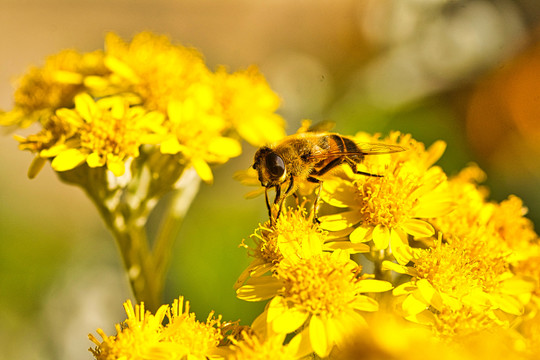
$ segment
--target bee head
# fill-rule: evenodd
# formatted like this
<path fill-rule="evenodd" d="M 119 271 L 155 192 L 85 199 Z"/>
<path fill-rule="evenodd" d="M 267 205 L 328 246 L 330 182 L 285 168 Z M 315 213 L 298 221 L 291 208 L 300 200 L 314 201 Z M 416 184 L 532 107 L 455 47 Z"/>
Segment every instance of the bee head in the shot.
<path fill-rule="evenodd" d="M 281 184 L 281 183 L 285 182 L 287 174 L 285 164 L 283 160 L 275 151 L 268 147 L 262 147 L 255 153 L 253 168 L 258 171 L 258 177 L 263 187 L 269 187 Z"/>

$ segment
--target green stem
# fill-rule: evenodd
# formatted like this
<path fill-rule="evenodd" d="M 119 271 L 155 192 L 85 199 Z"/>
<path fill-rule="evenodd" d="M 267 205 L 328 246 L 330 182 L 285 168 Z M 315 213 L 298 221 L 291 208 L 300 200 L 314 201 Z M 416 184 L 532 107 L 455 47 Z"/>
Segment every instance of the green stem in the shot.
<path fill-rule="evenodd" d="M 88 191 L 86 191 L 96 206 L 101 216 L 115 239 L 135 298 L 139 303 L 144 302 L 147 309 L 155 312 L 161 303 L 162 289 L 153 282 L 156 275 L 155 263 L 149 250 L 147 237 L 144 227 L 138 226 L 129 221 L 118 211 L 112 211 L 103 204 L 103 199 L 95 197 L 98 195 Z"/>
<path fill-rule="evenodd" d="M 170 264 L 173 245 L 179 231 L 184 218 L 199 189 L 200 179 L 194 170 L 192 169 L 183 173 L 182 178 L 177 189 L 169 200 L 168 209 L 166 213 L 159 232 L 155 240 L 152 254 L 156 265 L 156 274 L 161 275 L 156 278 L 156 282 L 159 287 L 163 289 L 167 272 Z"/>

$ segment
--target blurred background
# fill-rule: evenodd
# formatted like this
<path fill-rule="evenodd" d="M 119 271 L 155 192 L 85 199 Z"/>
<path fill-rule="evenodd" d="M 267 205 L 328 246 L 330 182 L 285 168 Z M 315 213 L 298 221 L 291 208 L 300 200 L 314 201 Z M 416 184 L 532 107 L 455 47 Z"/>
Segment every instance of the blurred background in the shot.
<path fill-rule="evenodd" d="M 174 0 L 0 0 L 0 109 L 11 110 L 15 80 L 32 65 L 42 65 L 45 57 L 70 47 L 83 52 L 102 48 L 105 33 L 112 30 L 128 40 L 138 31 L 148 30 L 169 35 L 176 42 L 197 47 L 205 56 L 210 69 L 223 64 L 233 71 L 256 63 L 283 101 L 280 113 L 288 120 L 288 133 L 294 132 L 303 118 L 335 121 L 340 133 L 404 131 L 428 145 L 440 138 L 449 144 L 440 164 L 450 176 L 471 162 L 477 162 L 487 173 L 491 199 L 501 201 L 511 194 L 521 196 L 529 210 L 529 218 L 540 225 L 540 73 L 540 2 L 536 0 L 357 0 L 322 1 Z M 114 335 L 114 324 L 126 318 L 121 303 L 131 296 L 114 243 L 90 202 L 79 189 L 60 183 L 48 166 L 32 181 L 25 177 L 32 155 L 18 151 L 16 141 L 6 134 L 0 141 L 0 359 L 90 359 L 88 334 L 99 327 Z M 232 285 L 250 260 L 239 246 L 267 216 L 263 198 L 245 200 L 243 196 L 248 190 L 232 179 L 233 172 L 250 167 L 255 149 L 246 145 L 242 156 L 216 169 L 214 186 L 203 186 L 186 218 L 174 250 L 173 261 L 167 284 L 165 304 L 183 294 L 202 321 L 212 309 L 227 319 L 249 324 L 263 306 L 237 301 Z"/>

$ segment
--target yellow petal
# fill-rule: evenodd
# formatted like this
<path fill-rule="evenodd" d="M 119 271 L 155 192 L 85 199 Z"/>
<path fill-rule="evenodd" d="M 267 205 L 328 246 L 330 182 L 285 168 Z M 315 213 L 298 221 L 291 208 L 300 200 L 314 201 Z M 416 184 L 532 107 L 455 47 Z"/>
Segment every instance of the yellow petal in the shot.
<path fill-rule="evenodd" d="M 48 159 L 43 158 L 39 156 L 36 156 L 31 163 L 27 173 L 28 178 L 32 179 L 36 177 L 39 172 L 40 172 L 47 160 Z"/>
<path fill-rule="evenodd" d="M 168 136 L 161 144 L 160 149 L 161 153 L 166 154 L 175 154 L 179 153 L 182 149 L 182 147 L 175 136 Z"/>
<path fill-rule="evenodd" d="M 432 165 L 440 159 L 446 149 L 447 145 L 446 142 L 442 141 L 443 140 L 440 140 L 436 141 L 427 149 L 428 157 L 426 160 L 426 164 L 428 167 Z"/>
<path fill-rule="evenodd" d="M 272 330 L 277 333 L 281 333 L 286 334 L 294 332 L 302 326 L 308 318 L 309 314 L 308 312 L 302 311 L 294 307 L 288 307 L 283 298 L 278 296 L 273 299 L 272 300 L 268 308 L 268 319 L 267 321 L 271 323 Z"/>
<path fill-rule="evenodd" d="M 212 172 L 209 165 L 203 159 L 198 157 L 191 158 L 191 162 L 197 173 L 204 182 L 211 184 L 213 181 L 213 177 Z"/>
<path fill-rule="evenodd" d="M 63 120 L 76 127 L 76 128 L 80 127 L 83 123 L 83 119 L 81 117 L 75 110 L 65 108 L 61 108 L 56 111 L 56 115 Z"/>
<path fill-rule="evenodd" d="M 229 158 L 235 157 L 241 155 L 242 149 L 240 143 L 235 139 L 230 138 L 226 137 L 216 137 L 212 139 L 208 145 L 208 152 L 221 156 Z"/>
<path fill-rule="evenodd" d="M 401 222 L 401 228 L 407 233 L 419 238 L 432 236 L 435 232 L 435 231 L 432 225 L 425 221 L 417 219 L 409 219 Z"/>
<path fill-rule="evenodd" d="M 383 250 L 387 248 L 388 248 L 390 241 L 390 230 L 386 227 L 382 225 L 377 225 L 373 230 L 373 241 L 375 246 L 375 250 Z"/>
<path fill-rule="evenodd" d="M 404 274 L 413 276 L 417 275 L 417 273 L 415 269 L 411 267 L 409 267 L 389 261 L 385 260 L 382 264 L 382 270 L 390 270 L 400 274 Z"/>
<path fill-rule="evenodd" d="M 436 324 L 438 320 L 432 312 L 427 310 L 425 310 L 421 312 L 420 313 L 406 316 L 405 318 L 410 321 L 418 324 L 425 325 L 427 326 Z"/>
<path fill-rule="evenodd" d="M 397 261 L 400 265 L 404 265 L 408 263 L 412 259 L 413 255 L 412 249 L 410 247 L 408 243 L 407 235 L 402 231 L 394 228 L 391 232 L 392 253 Z"/>
<path fill-rule="evenodd" d="M 493 305 L 505 312 L 514 315 L 522 315 L 524 308 L 522 303 L 516 298 L 512 296 L 504 294 L 492 294 L 491 296 Z"/>
<path fill-rule="evenodd" d="M 521 278 L 521 277 L 514 276 L 510 278 L 503 281 L 500 289 L 501 293 L 514 295 L 533 292 L 535 288 L 535 284 L 534 281 Z"/>
<path fill-rule="evenodd" d="M 378 302 L 375 300 L 367 296 L 361 295 L 357 295 L 351 305 L 354 309 L 361 311 L 365 311 L 372 312 L 377 311 L 379 308 Z"/>
<path fill-rule="evenodd" d="M 82 93 L 75 96 L 74 101 L 76 110 L 79 114 L 85 121 L 89 123 L 93 122 L 98 111 L 96 104 L 90 95 L 86 93 Z"/>
<path fill-rule="evenodd" d="M 117 158 L 118 159 L 113 159 L 107 160 L 107 167 L 114 175 L 118 177 L 123 175 L 125 172 L 126 168 L 125 163 L 121 160 Z"/>
<path fill-rule="evenodd" d="M 342 230 L 346 228 L 351 227 L 361 221 L 361 215 L 358 211 L 354 210 L 352 211 L 347 211 L 335 214 L 319 217 L 320 225 L 323 229 L 330 231 L 335 231 Z"/>
<path fill-rule="evenodd" d="M 356 290 L 361 293 L 370 292 L 384 292 L 392 289 L 393 285 L 389 282 L 380 280 L 370 279 L 360 280 L 356 287 Z"/>
<path fill-rule="evenodd" d="M 349 236 L 349 238 L 352 243 L 356 243 L 367 242 L 371 240 L 372 239 L 373 231 L 374 227 L 368 227 L 360 226 L 353 230 L 353 231 Z"/>
<path fill-rule="evenodd" d="M 323 358 L 327 356 L 330 352 L 331 348 L 331 344 L 329 344 L 328 339 L 325 323 L 324 324 L 323 320 L 318 316 L 313 315 L 310 321 L 309 328 L 309 335 L 311 344 L 314 351 L 319 357 Z"/>
<path fill-rule="evenodd" d="M 419 202 L 417 206 L 412 209 L 412 216 L 420 218 L 433 218 L 440 217 L 446 215 L 454 210 L 456 206 L 456 204 L 454 200 L 451 196 L 442 194 L 438 192 L 432 192 L 434 193 L 429 193 L 421 197 Z"/>
<path fill-rule="evenodd" d="M 418 299 L 414 296 L 411 293 L 405 300 L 402 304 L 402 308 L 408 316 L 412 315 L 416 315 L 427 309 L 427 304 Z"/>
<path fill-rule="evenodd" d="M 105 165 L 105 159 L 100 156 L 99 155 L 98 153 L 94 152 L 90 154 L 89 154 L 87 158 L 86 159 L 87 164 L 92 168 L 99 167 Z"/>
<path fill-rule="evenodd" d="M 127 79 L 131 82 L 136 83 L 136 84 L 140 82 L 140 79 L 134 71 L 125 63 L 118 59 L 114 57 L 109 55 L 104 58 L 104 63 L 107 68 L 116 74 L 125 79 Z"/>
<path fill-rule="evenodd" d="M 82 153 L 79 149 L 69 149 L 64 151 L 59 154 L 52 160 L 51 165 L 54 170 L 59 171 L 65 171 L 70 170 L 76 167 L 81 164 L 85 161 L 87 155 Z"/>
<path fill-rule="evenodd" d="M 273 277 L 267 276 L 263 276 L 265 277 L 252 278 L 247 281 L 247 284 L 241 287 L 237 291 L 237 298 L 247 301 L 259 301 L 268 299 L 276 295 L 279 290 L 283 288 L 283 283 L 279 280 Z"/>
<path fill-rule="evenodd" d="M 295 359 L 302 359 L 308 355 L 312 355 L 313 351 L 310 341 L 309 330 L 309 326 L 301 332 L 292 339 L 287 346 L 295 355 Z"/>
<path fill-rule="evenodd" d="M 328 180 L 323 183 L 323 187 L 321 197 L 325 202 L 335 207 L 345 208 L 354 205 L 354 199 L 353 195 L 355 192 L 355 187 L 350 183 L 344 181 L 334 180 Z"/>
<path fill-rule="evenodd" d="M 438 291 L 433 287 L 429 281 L 425 279 L 422 279 L 417 282 L 417 286 L 420 292 L 423 299 L 424 299 L 437 310 L 441 311 L 443 306 L 443 302 L 441 297 Z"/>
<path fill-rule="evenodd" d="M 339 249 L 346 250 L 350 254 L 363 253 L 370 252 L 370 247 L 366 244 L 358 244 L 352 243 L 348 241 L 335 241 L 331 242 L 324 243 L 323 249 L 327 251 L 331 251 Z"/>
<path fill-rule="evenodd" d="M 415 285 L 411 282 L 407 282 L 407 283 L 402 284 L 394 288 L 392 292 L 394 296 L 408 295 L 412 292 L 417 289 Z"/>

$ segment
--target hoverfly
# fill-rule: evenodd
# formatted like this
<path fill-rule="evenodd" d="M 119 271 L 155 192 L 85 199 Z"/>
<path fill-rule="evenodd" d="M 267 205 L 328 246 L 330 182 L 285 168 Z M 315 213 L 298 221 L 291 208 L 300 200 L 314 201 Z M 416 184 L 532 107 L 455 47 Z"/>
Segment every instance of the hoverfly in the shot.
<path fill-rule="evenodd" d="M 319 190 L 312 209 L 316 212 L 316 205 L 319 199 L 322 181 L 321 177 L 333 169 L 343 164 L 348 165 L 354 173 L 369 176 L 382 177 L 382 175 L 359 171 L 356 165 L 361 163 L 366 155 L 386 154 L 404 151 L 403 146 L 374 143 L 358 143 L 348 137 L 333 133 L 323 132 L 319 133 L 311 132 L 305 132 L 288 136 L 277 143 L 259 148 L 254 157 L 254 163 L 252 167 L 258 172 L 258 178 L 265 191 L 266 203 L 271 221 L 273 223 L 272 210 L 268 195 L 268 190 L 273 187 L 276 193 L 273 204 L 278 204 L 278 209 L 275 217 L 276 221 L 281 212 L 285 199 L 295 191 L 299 182 L 306 181 L 319 184 Z"/>

